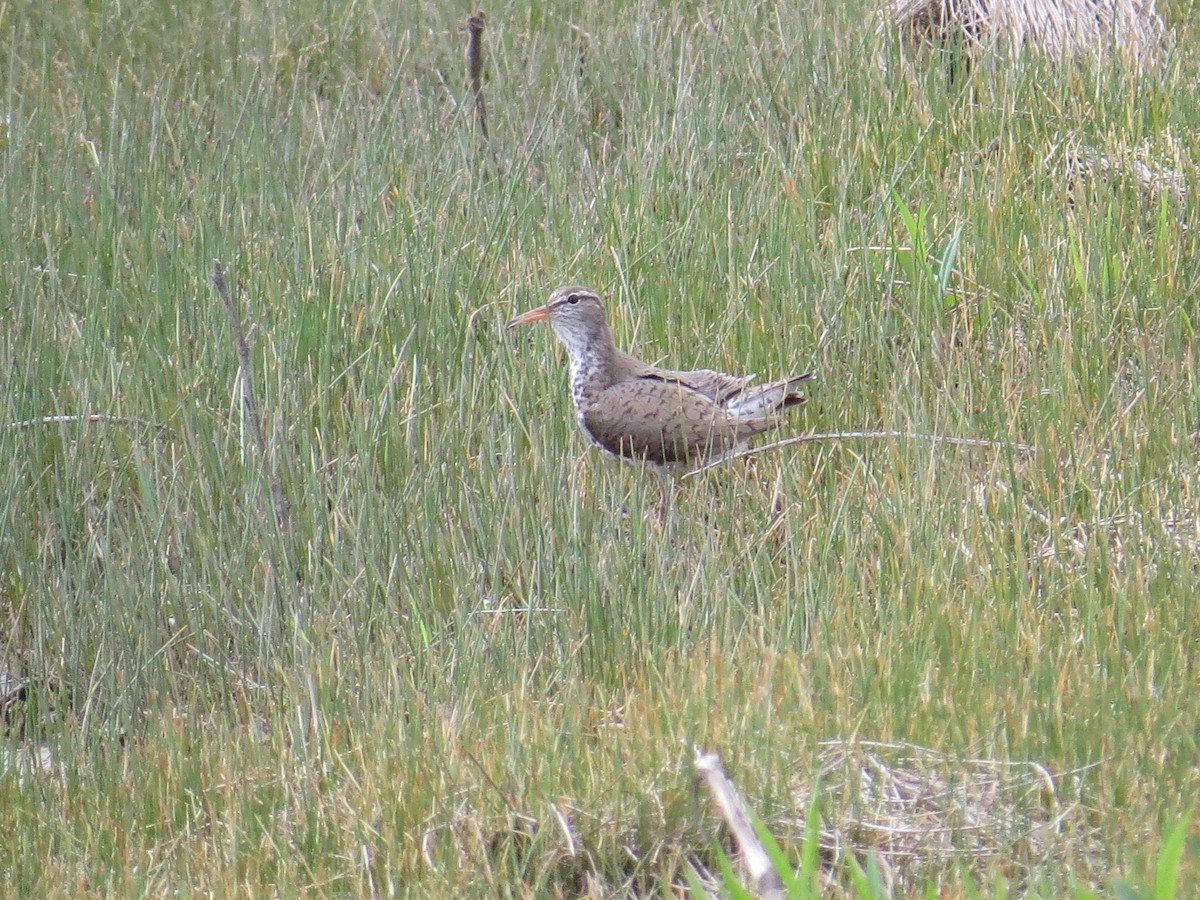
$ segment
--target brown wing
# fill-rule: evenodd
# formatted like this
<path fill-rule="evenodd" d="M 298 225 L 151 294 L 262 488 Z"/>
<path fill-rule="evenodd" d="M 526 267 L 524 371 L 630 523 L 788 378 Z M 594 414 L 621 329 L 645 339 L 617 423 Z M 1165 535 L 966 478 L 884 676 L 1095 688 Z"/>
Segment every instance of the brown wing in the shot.
<path fill-rule="evenodd" d="M 732 375 L 709 369 L 681 371 L 669 370 L 650 365 L 634 357 L 621 353 L 616 361 L 621 373 L 618 381 L 629 379 L 655 379 L 685 385 L 718 404 L 722 404 L 729 398 L 746 389 L 755 376 Z"/>
<path fill-rule="evenodd" d="M 583 425 L 595 441 L 614 454 L 664 464 L 689 461 L 697 462 L 725 452 L 767 425 L 763 421 L 732 422 L 723 409 L 703 394 L 685 384 L 652 376 L 624 381 L 601 392 L 582 416 Z"/>
<path fill-rule="evenodd" d="M 675 380 L 687 385 L 719 404 L 723 403 L 730 397 L 745 389 L 755 376 L 736 376 L 709 369 L 688 371 L 659 371 L 658 375 L 668 380 Z"/>

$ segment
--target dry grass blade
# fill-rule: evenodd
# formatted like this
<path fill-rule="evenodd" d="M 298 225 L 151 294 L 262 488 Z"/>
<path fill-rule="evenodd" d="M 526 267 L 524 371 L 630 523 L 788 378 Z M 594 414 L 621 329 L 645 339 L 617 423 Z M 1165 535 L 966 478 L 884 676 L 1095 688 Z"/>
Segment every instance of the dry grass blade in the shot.
<path fill-rule="evenodd" d="M 291 528 L 291 504 L 283 489 L 282 483 L 274 471 L 270 461 L 265 433 L 262 423 L 261 409 L 255 392 L 248 340 L 235 304 L 225 281 L 223 266 L 219 260 L 214 260 L 213 283 L 223 303 L 230 322 L 239 361 L 243 406 L 270 485 L 277 525 L 286 533 Z"/>
<path fill-rule="evenodd" d="M 1054 776 L 1038 763 L 980 759 L 965 759 L 910 744 L 836 740 L 822 743 L 817 777 L 823 796 L 822 846 L 837 856 L 850 852 L 857 856 L 874 855 L 898 886 L 917 887 L 936 863 L 963 858 L 979 869 L 990 859 L 1020 859 L 1035 864 L 1064 856 L 1095 863 L 1092 835 L 1083 823 L 1080 805 L 1062 798 L 1057 785 L 1065 775 Z M 809 784 L 796 788 L 795 808 L 806 809 L 809 802 Z"/>

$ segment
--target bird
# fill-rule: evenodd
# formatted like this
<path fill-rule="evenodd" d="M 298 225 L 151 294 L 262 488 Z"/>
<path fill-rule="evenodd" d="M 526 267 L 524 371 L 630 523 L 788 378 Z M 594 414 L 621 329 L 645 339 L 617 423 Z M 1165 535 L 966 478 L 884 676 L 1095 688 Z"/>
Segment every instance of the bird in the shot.
<path fill-rule="evenodd" d="M 798 386 L 816 377 L 812 372 L 752 387 L 753 375 L 732 375 L 713 370 L 676 371 L 658 368 L 616 348 L 604 305 L 597 291 L 577 285 L 567 285 L 554 290 L 546 303 L 520 314 L 507 323 L 507 329 L 546 320 L 566 349 L 570 360 L 570 386 L 579 425 L 590 440 L 612 456 L 631 461 L 643 461 L 663 468 L 712 465 L 746 448 L 750 439 L 781 424 L 778 413 L 807 402 Z"/>

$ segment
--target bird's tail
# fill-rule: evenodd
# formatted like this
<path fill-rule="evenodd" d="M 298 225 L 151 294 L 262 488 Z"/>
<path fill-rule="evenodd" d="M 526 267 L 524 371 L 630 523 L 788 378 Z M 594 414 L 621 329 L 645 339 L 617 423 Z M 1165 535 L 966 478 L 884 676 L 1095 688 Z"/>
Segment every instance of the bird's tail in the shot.
<path fill-rule="evenodd" d="M 738 419 L 759 418 L 767 418 L 775 413 L 805 403 L 806 399 L 797 386 L 816 377 L 816 373 L 810 372 L 803 375 L 759 386 L 747 387 L 731 398 L 726 405 L 729 414 Z"/>

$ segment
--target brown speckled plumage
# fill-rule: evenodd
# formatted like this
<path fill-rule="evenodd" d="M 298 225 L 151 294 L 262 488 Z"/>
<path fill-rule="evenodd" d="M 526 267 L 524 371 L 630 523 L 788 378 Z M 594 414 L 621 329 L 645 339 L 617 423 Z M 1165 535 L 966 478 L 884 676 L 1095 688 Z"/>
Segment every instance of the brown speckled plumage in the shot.
<path fill-rule="evenodd" d="M 598 294 L 580 286 L 565 286 L 555 291 L 546 305 L 530 310 L 508 323 L 508 327 L 547 319 L 570 355 L 571 388 L 579 423 L 587 435 L 603 449 L 622 458 L 643 459 L 658 465 L 707 463 L 742 448 L 751 437 L 778 425 L 777 412 L 806 402 L 796 386 L 815 376 L 811 373 L 755 387 L 750 386 L 751 376 L 736 376 L 709 370 L 673 371 L 656 368 L 617 349 Z"/>

